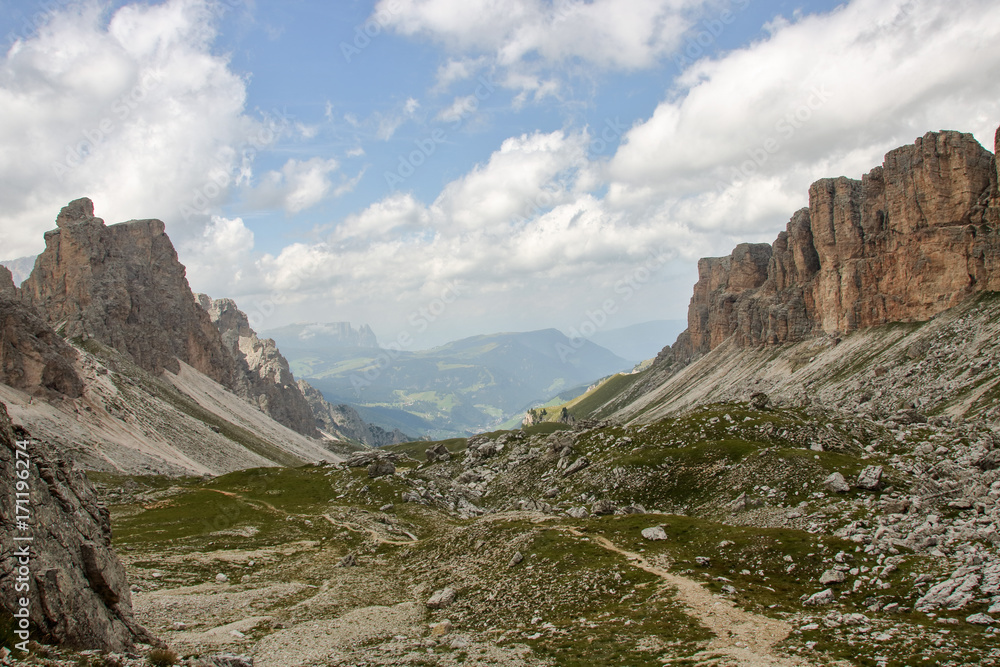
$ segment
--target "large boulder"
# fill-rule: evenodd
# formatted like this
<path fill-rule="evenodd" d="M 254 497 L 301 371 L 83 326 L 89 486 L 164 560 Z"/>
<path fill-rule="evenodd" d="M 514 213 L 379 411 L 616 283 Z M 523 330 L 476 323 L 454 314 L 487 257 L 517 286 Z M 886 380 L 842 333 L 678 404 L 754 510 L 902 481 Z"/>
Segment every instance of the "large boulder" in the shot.
<path fill-rule="evenodd" d="M 156 641 L 134 618 L 125 568 L 111 547 L 111 529 L 108 511 L 99 502 L 94 488 L 86 477 L 59 458 L 58 453 L 43 443 L 31 441 L 28 433 L 12 425 L 4 404 L 0 402 L 0 475 L 5 481 L 0 499 L 0 523 L 6 546 L 0 554 L 0 590 L 6 591 L 2 603 L 10 614 L 18 614 L 17 602 L 26 597 L 31 640 L 74 648 L 119 652 L 131 649 L 136 642 L 152 643 Z M 17 596 L 13 595 L 17 584 L 27 584 L 28 590 Z M 19 507 L 15 493 L 25 493 Z M 20 553 L 26 544 L 31 556 Z M 25 525 L 18 521 L 26 512 Z M 18 479 L 17 486 L 5 482 Z"/>

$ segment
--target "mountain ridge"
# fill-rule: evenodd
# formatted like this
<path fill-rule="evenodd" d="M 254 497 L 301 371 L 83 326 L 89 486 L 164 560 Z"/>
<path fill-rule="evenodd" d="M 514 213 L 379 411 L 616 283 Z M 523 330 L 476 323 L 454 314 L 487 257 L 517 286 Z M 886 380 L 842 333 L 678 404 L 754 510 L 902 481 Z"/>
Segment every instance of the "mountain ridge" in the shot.
<path fill-rule="evenodd" d="M 731 337 L 738 346 L 770 345 L 799 341 L 820 333 L 834 335 L 890 322 L 925 321 L 979 291 L 1000 289 L 1000 239 L 994 231 L 1000 221 L 997 159 L 969 134 L 945 131 L 927 133 L 913 144 L 889 151 L 882 164 L 858 180 L 843 177 L 822 179 L 810 185 L 808 207 L 797 211 L 773 244 L 739 244 L 728 257 L 704 258 L 698 262 L 699 275 L 688 310 L 688 328 L 659 357 L 685 363 L 712 350 Z M 1000 129 L 995 136 L 995 148 L 1000 148 Z"/>

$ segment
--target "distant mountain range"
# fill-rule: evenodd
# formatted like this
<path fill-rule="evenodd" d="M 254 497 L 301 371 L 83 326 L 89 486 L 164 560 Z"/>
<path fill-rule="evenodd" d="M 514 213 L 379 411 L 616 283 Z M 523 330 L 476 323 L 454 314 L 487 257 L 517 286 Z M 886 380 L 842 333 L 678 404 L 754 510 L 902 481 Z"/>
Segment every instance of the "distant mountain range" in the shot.
<path fill-rule="evenodd" d="M 338 348 L 378 348 L 378 341 L 372 329 L 365 323 L 357 329 L 353 328 L 349 322 L 328 322 L 326 323 L 296 323 L 261 333 L 266 337 L 273 338 L 283 350 L 307 350 Z"/>
<path fill-rule="evenodd" d="M 656 357 L 667 342 L 676 340 L 677 336 L 687 328 L 687 321 L 683 319 L 649 321 L 617 329 L 597 331 L 587 339 L 621 357 L 635 363 Z"/>
<path fill-rule="evenodd" d="M 390 430 L 396 428 L 435 437 L 466 435 L 497 426 L 535 403 L 549 399 L 566 390 L 630 368 L 633 363 L 592 342 L 570 339 L 555 328 L 531 332 L 482 335 L 457 341 L 426 351 L 406 352 L 356 347 L 327 347 L 319 337 L 303 340 L 299 335 L 290 340 L 282 330 L 268 332 L 286 354 L 293 372 L 320 390 L 329 402 L 352 404 L 369 421 Z"/>
<path fill-rule="evenodd" d="M 37 257 L 35 255 L 7 260 L 0 260 L 0 264 L 10 270 L 15 286 L 20 286 L 23 281 L 30 275 Z"/>

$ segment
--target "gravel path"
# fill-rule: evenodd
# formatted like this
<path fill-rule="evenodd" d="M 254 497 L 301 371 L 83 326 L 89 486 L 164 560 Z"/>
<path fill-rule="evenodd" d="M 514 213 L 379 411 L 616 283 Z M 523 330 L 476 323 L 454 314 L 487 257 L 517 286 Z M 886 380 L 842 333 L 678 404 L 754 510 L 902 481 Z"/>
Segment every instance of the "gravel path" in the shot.
<path fill-rule="evenodd" d="M 742 667 L 808 667 L 821 665 L 840 665 L 846 663 L 830 662 L 817 663 L 798 658 L 777 655 L 773 647 L 788 636 L 792 629 L 788 623 L 743 610 L 727 599 L 712 594 L 698 582 L 672 573 L 654 565 L 640 555 L 621 548 L 602 536 L 587 535 L 575 529 L 568 529 L 571 534 L 592 539 L 601 547 L 624 556 L 630 564 L 659 577 L 667 584 L 676 589 L 679 600 L 689 608 L 694 616 L 716 636 L 704 650 L 685 659 L 695 659 L 706 665 L 738 665 Z"/>

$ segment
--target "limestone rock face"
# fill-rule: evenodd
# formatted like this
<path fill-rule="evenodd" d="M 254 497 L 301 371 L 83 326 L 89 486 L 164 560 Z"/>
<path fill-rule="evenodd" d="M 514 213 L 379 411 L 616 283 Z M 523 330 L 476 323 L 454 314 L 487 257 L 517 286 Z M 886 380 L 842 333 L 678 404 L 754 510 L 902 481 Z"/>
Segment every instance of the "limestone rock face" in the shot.
<path fill-rule="evenodd" d="M 32 394 L 44 396 L 62 395 L 71 398 L 77 398 L 83 394 L 83 383 L 73 365 L 78 353 L 51 329 L 37 314 L 34 310 L 21 302 L 10 273 L 6 268 L 0 266 L 0 382 Z"/>
<path fill-rule="evenodd" d="M 315 418 L 309 403 L 303 395 L 290 370 L 288 363 L 272 339 L 260 339 L 250 325 L 247 317 L 231 299 L 213 299 L 205 294 L 197 294 L 196 300 L 218 330 L 226 348 L 236 361 L 237 369 L 230 386 L 235 393 L 254 405 L 280 423 L 304 435 L 318 437 Z"/>
<path fill-rule="evenodd" d="M 309 404 L 316 419 L 321 428 L 332 436 L 378 448 L 384 446 L 414 440 L 396 428 L 390 432 L 378 426 L 365 422 L 357 411 L 349 405 L 333 405 L 326 401 L 322 393 L 303 380 L 299 380 L 298 385 Z"/>
<path fill-rule="evenodd" d="M 704 259 L 699 262 L 699 276 L 689 308 L 688 328 L 662 356 L 687 361 L 708 352 L 731 337 L 740 346 L 784 343 L 823 333 L 834 335 L 886 323 L 926 320 L 982 290 L 1000 290 L 1000 191 L 997 159 L 969 134 L 948 131 L 928 133 L 913 144 L 888 152 L 883 163 L 859 180 L 844 178 L 820 179 L 809 188 L 809 208 L 798 211 L 772 245 L 740 244 L 729 257 Z M 1000 129 L 994 141 L 1000 150 Z"/>
<path fill-rule="evenodd" d="M 69 337 L 86 335 L 130 355 L 139 366 L 155 374 L 165 370 L 178 373 L 180 359 L 225 386 L 232 386 L 236 365 L 206 313 L 196 304 L 175 249 L 165 233 L 164 223 L 158 220 L 141 220 L 106 226 L 102 219 L 94 217 L 93 203 L 88 199 L 79 199 L 64 207 L 57 217 L 57 229 L 45 233 L 46 249 L 37 259 L 32 275 L 21 285 L 22 299 L 34 306 L 53 328 Z"/>
<path fill-rule="evenodd" d="M 31 639 L 77 648 L 120 652 L 129 649 L 137 641 L 148 643 L 156 641 L 133 617 L 129 588 L 124 567 L 111 547 L 111 529 L 108 511 L 98 502 L 96 491 L 85 476 L 71 468 L 50 446 L 30 440 L 27 433 L 12 426 L 4 404 L 0 402 L 0 473 L 6 481 L 0 500 L 0 523 L 6 544 L 0 555 L 0 587 L 7 597 L 4 604 L 10 611 L 19 557 L 14 551 L 26 542 L 13 542 L 12 537 L 30 535 L 29 590 L 25 595 L 30 603 Z M 30 497 L 30 531 L 20 530 L 15 522 L 15 498 L 13 484 L 18 467 L 17 440 L 30 441 L 23 451 L 28 455 L 27 484 Z"/>

